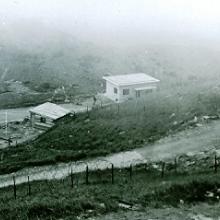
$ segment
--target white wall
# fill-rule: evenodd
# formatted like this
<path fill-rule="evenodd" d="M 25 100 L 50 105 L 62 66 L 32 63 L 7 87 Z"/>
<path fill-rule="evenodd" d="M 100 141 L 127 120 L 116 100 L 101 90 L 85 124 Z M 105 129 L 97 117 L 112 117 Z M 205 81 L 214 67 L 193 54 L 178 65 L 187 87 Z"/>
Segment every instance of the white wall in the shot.
<path fill-rule="evenodd" d="M 106 84 L 106 96 L 112 100 L 116 102 L 118 99 L 118 102 L 121 102 L 126 101 L 130 99 L 136 99 L 136 91 L 135 89 L 144 87 L 148 87 L 157 86 L 157 83 L 148 83 L 136 85 L 126 86 L 121 86 L 119 87 L 107 81 Z M 123 95 L 123 89 L 129 89 L 129 95 Z M 118 93 L 116 95 L 114 92 L 114 88 L 116 88 L 118 89 Z M 145 95 L 145 91 L 141 91 L 143 93 L 140 95 L 144 96 Z"/>
<path fill-rule="evenodd" d="M 118 99 L 119 101 L 119 87 L 107 81 L 106 84 L 106 96 L 112 100 L 116 102 Z M 117 88 L 118 92 L 116 95 L 114 92 L 114 88 Z"/>
<path fill-rule="evenodd" d="M 155 86 L 156 88 L 157 84 L 155 83 L 146 83 L 144 84 L 135 85 L 127 86 L 121 86 L 119 90 L 120 90 L 119 95 L 119 102 L 121 102 L 131 99 L 136 99 L 136 90 L 134 89 L 140 88 L 147 87 L 151 88 L 149 87 Z M 129 91 L 129 95 L 123 95 L 123 89 L 129 89 L 130 93 Z M 146 94 L 145 91 L 142 91 L 142 97 Z"/>

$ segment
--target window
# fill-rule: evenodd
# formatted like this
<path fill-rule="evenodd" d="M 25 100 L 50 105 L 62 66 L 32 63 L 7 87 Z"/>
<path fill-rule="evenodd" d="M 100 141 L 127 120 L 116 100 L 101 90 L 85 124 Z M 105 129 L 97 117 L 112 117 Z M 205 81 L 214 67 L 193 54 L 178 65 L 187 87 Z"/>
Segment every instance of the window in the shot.
<path fill-rule="evenodd" d="M 42 117 L 40 119 L 41 124 L 42 123 L 46 123 L 46 118 Z"/>
<path fill-rule="evenodd" d="M 123 89 L 123 95 L 129 95 L 129 91 L 130 93 L 129 89 Z"/>
<path fill-rule="evenodd" d="M 136 90 L 136 96 L 138 99 L 141 95 L 141 93 L 139 89 L 137 92 Z"/>
<path fill-rule="evenodd" d="M 151 89 L 149 89 L 145 91 L 146 94 L 151 93 L 154 91 Z"/>
<path fill-rule="evenodd" d="M 114 93 L 117 94 L 118 92 L 117 88 L 114 88 Z"/>

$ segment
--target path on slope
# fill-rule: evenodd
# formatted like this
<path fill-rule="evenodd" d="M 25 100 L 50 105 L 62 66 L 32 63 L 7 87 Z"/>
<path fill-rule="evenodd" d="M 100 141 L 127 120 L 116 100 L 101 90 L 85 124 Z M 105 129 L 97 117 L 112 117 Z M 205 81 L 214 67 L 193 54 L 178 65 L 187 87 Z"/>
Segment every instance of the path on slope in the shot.
<path fill-rule="evenodd" d="M 15 173 L 8 174 L 0 176 L 0 187 L 8 186 L 13 184 L 12 178 L 15 174 L 17 184 L 27 182 L 27 176 L 29 175 L 31 181 L 37 180 L 50 179 L 59 179 L 64 178 L 70 174 L 71 167 L 74 173 L 81 172 L 85 171 L 86 164 L 88 165 L 90 170 L 98 169 L 105 169 L 111 166 L 111 163 L 113 163 L 115 167 L 121 167 L 121 168 L 130 166 L 131 162 L 133 164 L 142 163 L 150 160 L 151 161 L 164 160 L 175 157 L 182 154 L 192 152 L 200 151 L 214 148 L 214 147 L 218 148 L 218 143 L 220 143 L 220 121 L 214 121 L 207 124 L 204 123 L 201 127 L 186 130 L 162 139 L 158 141 L 151 145 L 147 145 L 141 148 L 130 151 L 123 152 L 110 155 L 105 157 L 99 158 L 89 159 L 79 163 L 61 163 L 54 165 L 45 166 L 29 168 L 25 168 Z"/>

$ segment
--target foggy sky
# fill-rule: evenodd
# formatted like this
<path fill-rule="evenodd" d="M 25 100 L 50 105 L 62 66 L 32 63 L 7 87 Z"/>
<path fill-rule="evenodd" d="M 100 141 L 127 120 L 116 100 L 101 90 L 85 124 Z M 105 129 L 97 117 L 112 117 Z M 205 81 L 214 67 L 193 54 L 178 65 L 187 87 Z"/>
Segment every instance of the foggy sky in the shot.
<path fill-rule="evenodd" d="M 0 26 L 9 27 L 14 23 L 22 23 L 38 21 L 48 26 L 83 37 L 95 36 L 101 39 L 103 37 L 110 39 L 132 35 L 146 36 L 150 33 L 155 33 L 159 35 L 169 34 L 178 36 L 180 34 L 188 35 L 200 38 L 218 39 L 220 35 L 220 0 L 10 0 L 0 0 Z"/>

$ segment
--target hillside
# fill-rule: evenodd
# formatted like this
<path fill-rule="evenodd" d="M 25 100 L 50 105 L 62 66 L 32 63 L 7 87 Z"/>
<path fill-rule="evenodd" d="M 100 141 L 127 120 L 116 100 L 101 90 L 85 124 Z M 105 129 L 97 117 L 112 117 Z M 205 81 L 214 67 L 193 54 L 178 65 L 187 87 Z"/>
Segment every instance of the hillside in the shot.
<path fill-rule="evenodd" d="M 60 85 L 65 84 L 70 85 L 74 84 L 79 86 L 79 92 L 88 93 L 95 93 L 103 90 L 101 85 L 102 81 L 102 76 L 108 74 L 122 74 L 136 72 L 145 72 L 160 79 L 168 88 L 174 84 L 187 82 L 187 80 L 201 82 L 212 83 L 216 84 L 213 79 L 219 79 L 219 74 L 220 68 L 218 60 L 220 53 L 219 47 L 208 42 L 189 39 L 182 37 L 174 42 L 165 38 L 161 39 L 156 36 L 154 40 L 150 37 L 141 42 L 125 42 L 120 44 L 119 42 L 107 42 L 103 46 L 103 43 L 94 41 L 89 42 L 83 41 L 78 38 L 73 34 L 71 35 L 38 23 L 33 26 L 27 22 L 21 25 L 17 24 L 9 28 L 0 26 L 0 29 L 3 34 L 0 37 L 0 77 L 1 81 L 14 79 L 21 81 L 32 81 L 36 83 L 51 82 Z"/>
<path fill-rule="evenodd" d="M 22 144 L 14 148 L 10 148 L 1 150 L 2 158 L 0 172 L 7 173 L 21 169 L 28 166 L 51 164 L 62 162 L 72 161 L 99 156 L 103 156 L 108 154 L 127 150 L 149 145 L 162 138 L 176 133 L 183 130 L 200 126 L 208 120 L 219 119 L 220 100 L 220 96 L 215 93 L 211 90 L 206 90 L 206 94 L 200 92 L 196 93 L 197 89 L 191 93 L 182 93 L 181 96 L 177 94 L 166 94 L 164 89 L 149 95 L 146 99 L 139 102 L 131 102 L 125 103 L 119 106 L 115 105 L 103 108 L 98 107 L 87 113 L 78 114 L 74 116 L 67 117 L 59 121 L 56 126 L 52 128 L 32 142 Z"/>
<path fill-rule="evenodd" d="M 143 220 L 147 218 L 164 219 L 190 219 L 194 220 L 201 219 L 216 219 L 219 215 L 219 201 L 220 191 L 219 172 L 214 172 L 213 163 L 213 155 L 204 152 L 193 156 L 180 155 L 178 164 L 174 165 L 173 161 L 166 163 L 165 173 L 161 177 L 161 163 L 149 163 L 132 167 L 132 176 L 129 169 L 114 169 L 114 182 L 112 182 L 112 172 L 108 169 L 103 171 L 97 170 L 93 172 L 89 171 L 89 182 L 86 183 L 85 173 L 79 173 L 71 175 L 61 180 L 47 180 L 28 182 L 16 186 L 16 191 L 14 187 L 6 187 L 0 190 L 0 217 L 5 220 L 10 219 L 70 219 L 126 219 Z"/>

